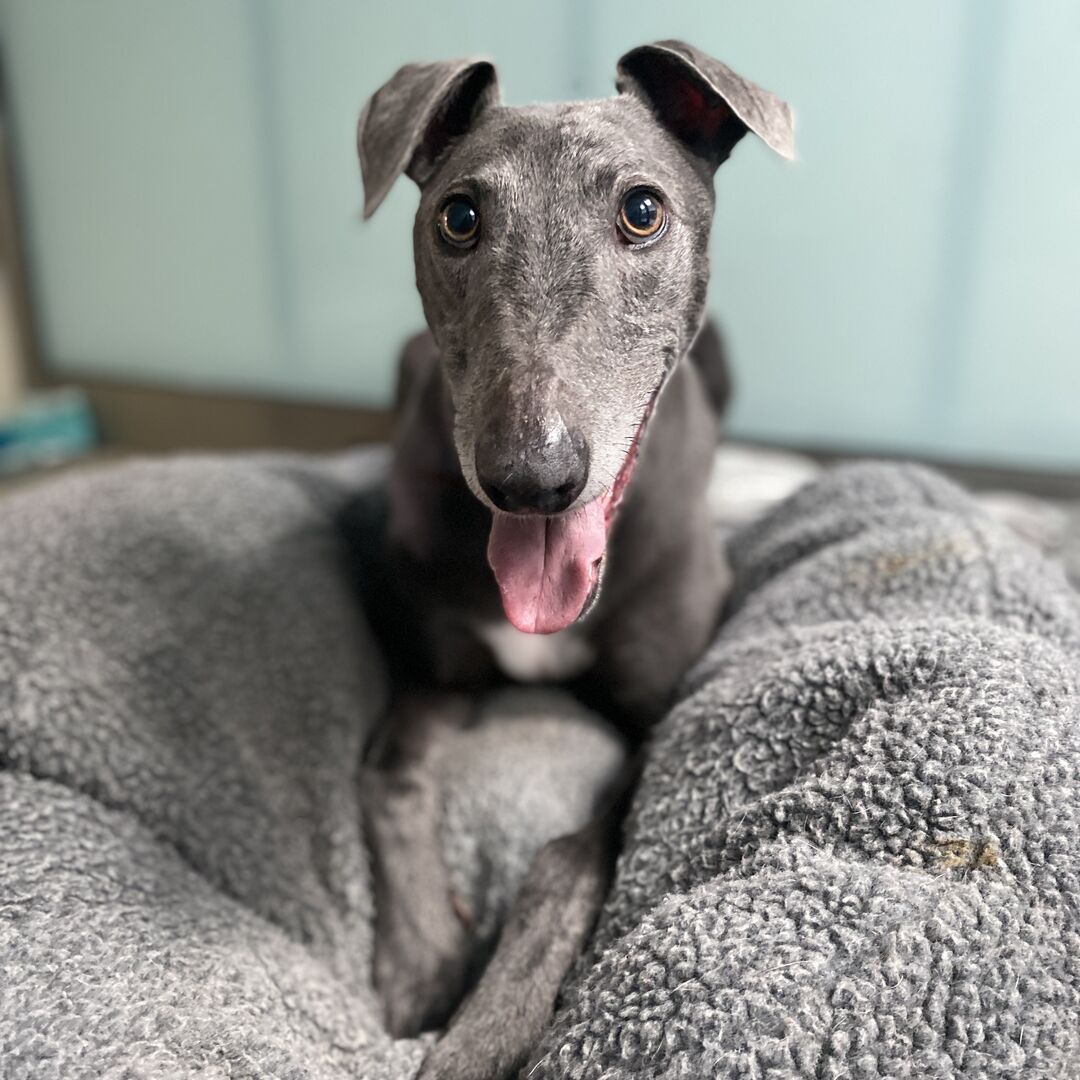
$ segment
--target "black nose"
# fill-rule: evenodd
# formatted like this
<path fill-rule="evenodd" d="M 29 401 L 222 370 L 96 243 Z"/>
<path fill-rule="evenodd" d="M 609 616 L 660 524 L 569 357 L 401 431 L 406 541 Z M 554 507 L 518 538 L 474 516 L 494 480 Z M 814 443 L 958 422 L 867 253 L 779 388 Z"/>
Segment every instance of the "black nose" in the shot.
<path fill-rule="evenodd" d="M 537 445 L 529 446 L 516 439 L 503 437 L 499 429 L 505 430 L 504 423 L 495 423 L 485 430 L 477 442 L 475 460 L 478 479 L 483 490 L 499 510 L 514 513 L 556 514 L 570 507 L 582 492 L 588 479 L 589 459 L 588 447 L 580 432 L 568 430 L 562 423 L 558 425 L 556 436 L 536 440 Z"/>

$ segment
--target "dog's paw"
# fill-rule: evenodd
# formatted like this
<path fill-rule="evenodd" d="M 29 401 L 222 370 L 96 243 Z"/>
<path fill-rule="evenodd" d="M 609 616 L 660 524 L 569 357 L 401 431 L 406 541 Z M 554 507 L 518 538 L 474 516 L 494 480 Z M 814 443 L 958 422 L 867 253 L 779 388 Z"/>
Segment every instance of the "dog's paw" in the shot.
<path fill-rule="evenodd" d="M 386 1029 L 395 1038 L 415 1037 L 423 1032 L 443 1028 L 459 1004 L 467 989 L 468 962 L 466 942 L 462 941 L 458 949 L 440 949 L 422 940 L 403 940 L 395 934 L 376 941 L 373 972 L 376 989 L 383 1002 Z"/>
<path fill-rule="evenodd" d="M 480 1070 L 475 1060 L 466 1062 L 458 1052 L 440 1049 L 441 1044 L 436 1044 L 424 1059 L 415 1080 L 503 1080 L 503 1077 Z"/>
<path fill-rule="evenodd" d="M 510 1080 L 518 1075 L 523 1059 L 512 1052 L 508 1054 L 508 1047 L 487 1045 L 483 1038 L 475 1039 L 477 1032 L 463 1031 L 456 1037 L 451 1033 L 435 1044 L 424 1059 L 415 1080 Z"/>
<path fill-rule="evenodd" d="M 536 1045 L 543 1023 L 550 1015 L 550 1008 L 542 1009 L 524 987 L 512 987 L 497 979 L 495 984 L 480 985 L 457 1012 L 443 1036 L 433 1045 L 423 1062 L 415 1080 L 511 1080 L 527 1062 Z"/>
<path fill-rule="evenodd" d="M 434 1045 L 424 1059 L 415 1080 L 508 1080 L 518 1072 L 515 1068 L 505 1069 L 501 1054 L 492 1055 L 484 1045 L 467 1045 L 463 1039 L 449 1032 L 445 1037 Z"/>

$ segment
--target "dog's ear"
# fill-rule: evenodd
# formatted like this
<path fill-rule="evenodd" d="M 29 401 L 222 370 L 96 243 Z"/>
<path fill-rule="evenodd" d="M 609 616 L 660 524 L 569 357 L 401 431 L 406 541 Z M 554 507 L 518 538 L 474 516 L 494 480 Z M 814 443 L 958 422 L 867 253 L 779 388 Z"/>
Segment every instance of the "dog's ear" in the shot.
<path fill-rule="evenodd" d="M 483 109 L 498 101 L 498 88 L 494 66 L 486 61 L 459 60 L 428 64 L 410 64 L 404 66 L 366 102 L 358 123 L 357 142 L 365 194 L 364 217 L 369 217 L 383 200 L 398 175 L 405 172 L 421 186 L 430 176 L 437 158 L 453 139 L 465 133 Z"/>
<path fill-rule="evenodd" d="M 667 40 L 633 49 L 620 59 L 617 66 L 617 90 L 638 96 L 650 106 L 660 121 L 714 170 L 726 159 L 737 142 L 749 131 L 760 137 L 769 147 L 789 160 L 795 156 L 792 111 L 785 102 L 733 72 L 725 65 L 680 41 Z"/>

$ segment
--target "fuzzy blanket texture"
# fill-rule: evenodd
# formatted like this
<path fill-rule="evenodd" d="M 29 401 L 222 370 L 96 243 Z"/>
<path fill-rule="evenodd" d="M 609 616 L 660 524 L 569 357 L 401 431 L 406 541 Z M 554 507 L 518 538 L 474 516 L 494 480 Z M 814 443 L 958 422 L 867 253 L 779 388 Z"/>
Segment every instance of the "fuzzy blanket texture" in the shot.
<path fill-rule="evenodd" d="M 918 468 L 864 464 L 827 473 L 736 534 L 729 544 L 736 579 L 730 615 L 654 739 L 610 899 L 529 1073 L 532 1080 L 654 1078 L 1080 1077 L 1080 599 L 1062 570 L 943 479 Z M 409 1080 L 429 1043 L 386 1037 L 369 979 L 371 905 L 360 808 L 360 750 L 387 697 L 382 665 L 364 624 L 340 522 L 350 498 L 382 477 L 379 455 L 355 454 L 328 461 L 280 456 L 153 461 L 67 477 L 0 503 L 0 1078 L 222 1078 Z M 491 698 L 475 726 L 445 743 L 446 851 L 456 881 L 492 937 L 530 857 L 545 840 L 577 826 L 620 759 L 620 745 L 603 724 L 554 692 L 520 691 Z"/>

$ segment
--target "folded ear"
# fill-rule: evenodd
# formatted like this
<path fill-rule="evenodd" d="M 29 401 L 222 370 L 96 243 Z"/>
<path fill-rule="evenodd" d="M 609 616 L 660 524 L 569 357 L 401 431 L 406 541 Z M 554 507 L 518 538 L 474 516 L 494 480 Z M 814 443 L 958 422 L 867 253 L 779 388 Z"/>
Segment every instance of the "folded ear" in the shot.
<path fill-rule="evenodd" d="M 421 186 L 429 178 L 440 153 L 455 138 L 465 133 L 483 109 L 498 102 L 498 88 L 494 66 L 484 61 L 459 60 L 428 64 L 410 64 L 404 66 L 368 100 L 358 121 L 357 142 L 365 194 L 364 217 L 369 217 L 383 200 L 398 175 L 405 172 Z"/>
<path fill-rule="evenodd" d="M 794 157 L 793 119 L 790 107 L 780 99 L 733 72 L 729 67 L 680 41 L 668 40 L 632 49 L 618 61 L 617 90 L 641 97 L 653 110 L 660 121 L 713 169 L 720 165 L 747 131 L 755 133 L 772 149 L 789 160 Z"/>

